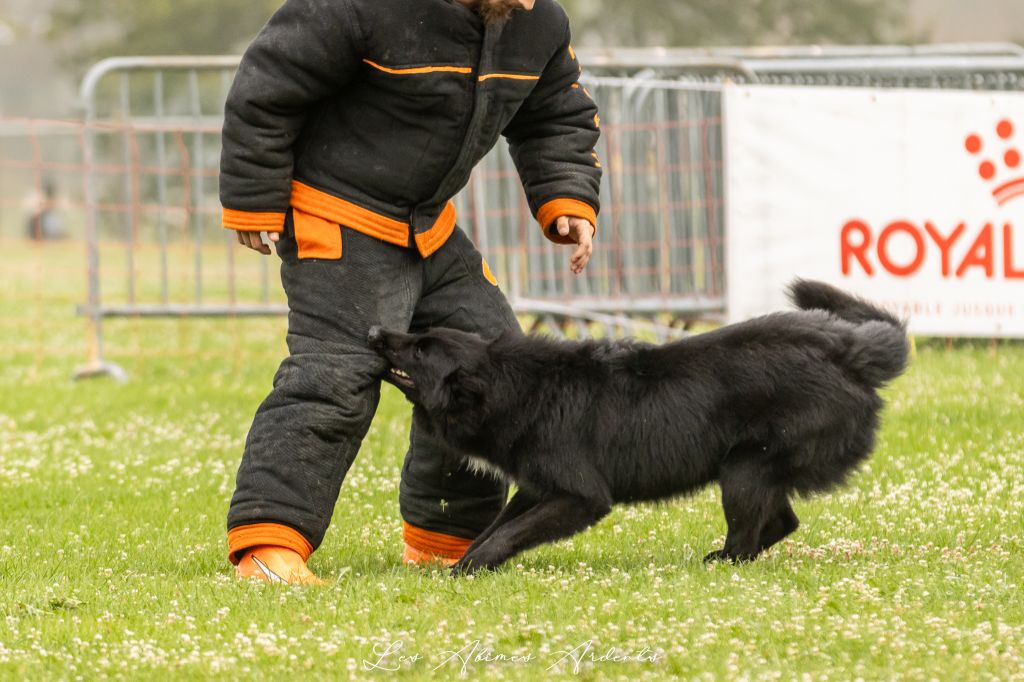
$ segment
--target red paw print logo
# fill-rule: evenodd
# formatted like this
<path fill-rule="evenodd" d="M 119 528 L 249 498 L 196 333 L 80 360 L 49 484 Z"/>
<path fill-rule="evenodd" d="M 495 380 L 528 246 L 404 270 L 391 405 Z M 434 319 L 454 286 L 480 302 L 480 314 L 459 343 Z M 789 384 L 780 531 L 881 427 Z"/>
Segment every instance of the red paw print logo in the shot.
<path fill-rule="evenodd" d="M 1019 169 L 1022 162 L 1021 152 L 1013 143 L 1015 129 L 1013 123 L 1007 119 L 1003 119 L 995 126 L 995 132 L 999 139 L 991 141 L 987 148 L 981 135 L 972 133 L 965 140 L 965 148 L 970 154 L 979 158 L 978 174 L 986 182 L 999 183 L 992 191 L 992 195 L 1000 206 L 1024 194 L 1024 174 Z"/>

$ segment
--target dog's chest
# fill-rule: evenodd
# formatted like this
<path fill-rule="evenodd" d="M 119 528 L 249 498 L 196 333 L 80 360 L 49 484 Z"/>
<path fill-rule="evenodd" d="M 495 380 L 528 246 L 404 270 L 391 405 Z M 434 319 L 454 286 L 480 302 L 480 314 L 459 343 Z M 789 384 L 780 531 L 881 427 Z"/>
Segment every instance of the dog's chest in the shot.
<path fill-rule="evenodd" d="M 476 474 L 486 474 L 491 476 L 500 481 L 510 482 L 510 478 L 504 471 L 485 459 L 475 456 L 467 455 L 464 460 L 466 464 L 467 469 Z"/>

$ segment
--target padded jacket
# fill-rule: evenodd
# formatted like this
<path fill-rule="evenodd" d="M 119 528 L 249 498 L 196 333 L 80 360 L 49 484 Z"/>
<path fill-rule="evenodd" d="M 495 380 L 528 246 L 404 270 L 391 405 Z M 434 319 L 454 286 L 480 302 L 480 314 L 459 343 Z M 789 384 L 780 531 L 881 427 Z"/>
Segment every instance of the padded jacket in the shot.
<path fill-rule="evenodd" d="M 581 69 L 571 46 L 568 16 L 554 0 L 537 0 L 533 11 L 516 11 L 504 24 L 487 26 L 475 13 L 454 0 L 287 0 L 246 51 L 228 96 L 224 121 L 220 187 L 224 227 L 244 231 L 282 231 L 288 207 L 314 217 L 317 225 L 341 224 L 397 245 L 417 248 L 425 258 L 438 249 L 454 230 L 456 215 L 451 199 L 468 181 L 472 169 L 504 133 L 532 210 L 550 240 L 563 243 L 551 223 L 563 215 L 586 218 L 596 225 L 601 168 L 595 152 L 600 123 L 596 105 L 578 81 Z"/>

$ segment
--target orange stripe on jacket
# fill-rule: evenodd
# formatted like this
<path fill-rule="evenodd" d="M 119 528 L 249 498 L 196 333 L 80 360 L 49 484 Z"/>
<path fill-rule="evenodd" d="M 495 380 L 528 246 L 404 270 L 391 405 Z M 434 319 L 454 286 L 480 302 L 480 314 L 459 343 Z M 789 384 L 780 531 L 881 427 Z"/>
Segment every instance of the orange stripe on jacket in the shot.
<path fill-rule="evenodd" d="M 386 67 L 376 63 L 368 59 L 363 59 L 363 62 L 383 72 L 392 74 L 403 75 L 411 75 L 444 72 L 467 74 L 471 74 L 474 70 L 470 67 L 464 67 L 445 65 L 405 68 L 396 68 Z"/>
<path fill-rule="evenodd" d="M 302 259 L 315 259 L 338 260 L 342 258 L 343 250 L 341 231 L 339 224 L 293 207 L 293 217 L 294 235 L 297 246 L 297 258 Z"/>
<path fill-rule="evenodd" d="M 407 222 L 393 219 L 324 192 L 298 181 L 293 181 L 291 203 L 294 208 L 398 246 L 408 246 L 410 226 Z M 428 257 L 440 248 L 453 233 L 456 223 L 456 208 L 450 200 L 445 206 L 430 230 L 415 235 L 416 246 L 423 257 Z M 331 249 L 338 247 L 332 242 Z"/>
<path fill-rule="evenodd" d="M 453 203 L 449 201 L 432 227 L 428 230 L 415 236 L 417 247 L 423 257 L 427 257 L 431 255 L 445 243 L 454 230 L 456 223 L 456 209 Z"/>
<path fill-rule="evenodd" d="M 517 74 L 495 73 L 480 75 L 478 79 L 481 82 L 496 78 L 516 80 L 539 80 L 540 76 L 535 75 Z"/>
<path fill-rule="evenodd" d="M 400 246 L 408 245 L 409 226 L 406 222 L 393 219 L 316 189 L 299 181 L 292 181 L 291 203 L 293 207 L 319 217 L 369 235 L 386 242 Z"/>

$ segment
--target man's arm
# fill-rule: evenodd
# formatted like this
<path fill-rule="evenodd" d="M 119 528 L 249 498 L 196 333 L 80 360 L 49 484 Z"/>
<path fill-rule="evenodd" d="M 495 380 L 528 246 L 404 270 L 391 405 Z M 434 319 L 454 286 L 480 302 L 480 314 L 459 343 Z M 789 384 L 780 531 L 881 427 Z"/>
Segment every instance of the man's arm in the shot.
<path fill-rule="evenodd" d="M 294 156 L 293 147 L 311 108 L 344 86 L 357 71 L 364 48 L 363 37 L 349 0 L 287 0 L 255 39 L 243 57 L 226 102 L 221 162 L 220 189 L 224 228 L 238 230 L 240 243 L 270 253 L 259 239 L 260 232 L 282 232 L 290 198 Z"/>
<path fill-rule="evenodd" d="M 567 23 L 564 41 L 545 69 L 537 85 L 505 130 L 511 153 L 522 180 L 531 210 L 540 224 L 545 236 L 556 243 L 579 245 L 572 258 L 572 271 L 579 273 L 589 260 L 599 205 L 601 167 L 594 149 L 600 135 L 597 105 L 578 81 L 580 67 L 570 43 L 570 34 Z"/>

